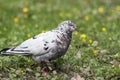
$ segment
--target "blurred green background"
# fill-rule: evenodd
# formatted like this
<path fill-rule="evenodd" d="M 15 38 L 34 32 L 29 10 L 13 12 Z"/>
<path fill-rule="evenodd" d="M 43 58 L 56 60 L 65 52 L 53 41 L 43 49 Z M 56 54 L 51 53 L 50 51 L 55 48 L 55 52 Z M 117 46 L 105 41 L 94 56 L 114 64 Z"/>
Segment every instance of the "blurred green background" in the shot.
<path fill-rule="evenodd" d="M 72 80 L 77 79 L 79 80 L 82 76 L 82 79 L 89 80 L 119 80 L 120 78 L 120 43 L 120 32 L 119 34 L 120 28 L 120 0 L 0 0 L 0 49 L 7 47 L 10 47 L 18 45 L 25 40 L 37 34 L 56 28 L 59 23 L 65 20 L 71 20 L 75 21 L 77 25 L 78 31 L 74 32 L 72 41 L 68 51 L 66 55 L 61 58 L 53 61 L 56 62 L 57 66 L 61 71 L 54 70 L 49 72 L 45 77 L 41 77 L 41 76 L 40 72 L 41 68 L 40 66 L 31 66 L 35 62 L 30 59 L 26 57 L 18 56 L 0 56 L 0 79 L 3 80 L 29 80 L 27 79 L 34 80 Z"/>

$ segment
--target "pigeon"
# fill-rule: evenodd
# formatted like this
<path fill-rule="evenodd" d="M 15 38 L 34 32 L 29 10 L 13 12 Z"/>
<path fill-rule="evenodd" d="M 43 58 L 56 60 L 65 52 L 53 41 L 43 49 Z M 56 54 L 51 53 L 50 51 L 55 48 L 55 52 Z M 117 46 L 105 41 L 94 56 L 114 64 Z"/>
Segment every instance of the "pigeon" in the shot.
<path fill-rule="evenodd" d="M 58 58 L 64 55 L 68 49 L 69 46 L 71 41 L 72 36 L 72 32 L 76 30 L 76 25 L 73 21 L 69 20 L 68 20 L 61 22 L 58 26 L 58 27 L 52 30 L 39 34 L 29 39 L 24 41 L 24 42 L 19 45 L 15 47 L 7 48 L 1 50 L 0 53 L 2 55 L 6 55 L 10 56 L 11 55 L 15 55 L 30 56 L 34 61 L 38 63 L 43 62 L 41 61 L 47 62 L 54 59 Z"/>

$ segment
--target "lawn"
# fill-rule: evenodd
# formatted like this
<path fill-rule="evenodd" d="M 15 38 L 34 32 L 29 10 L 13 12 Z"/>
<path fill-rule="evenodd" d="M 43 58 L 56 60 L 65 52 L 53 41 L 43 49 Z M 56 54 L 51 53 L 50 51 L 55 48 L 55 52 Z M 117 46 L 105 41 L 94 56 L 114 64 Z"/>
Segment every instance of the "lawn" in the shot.
<path fill-rule="evenodd" d="M 25 40 L 37 34 L 53 29 L 57 27 L 59 23 L 65 20 L 73 20 L 77 25 L 77 31 L 74 32 L 73 35 L 72 39 L 71 44 L 66 54 L 60 58 L 53 61 L 56 65 L 58 69 L 59 70 L 50 70 L 46 75 L 42 76 L 40 72 L 42 67 L 33 65 L 35 62 L 31 59 L 27 57 L 21 56 L 0 56 L 0 79 L 3 80 L 120 80 L 120 31 L 120 0 L 0 0 L 0 50 L 7 47 L 17 46 L 18 45 Z"/>

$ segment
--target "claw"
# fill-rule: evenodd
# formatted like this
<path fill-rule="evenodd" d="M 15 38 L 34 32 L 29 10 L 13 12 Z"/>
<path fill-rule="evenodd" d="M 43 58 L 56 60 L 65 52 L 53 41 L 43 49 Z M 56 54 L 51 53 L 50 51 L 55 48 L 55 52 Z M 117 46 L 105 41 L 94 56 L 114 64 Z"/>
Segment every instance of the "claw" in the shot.
<path fill-rule="evenodd" d="M 44 67 L 41 71 L 41 75 L 44 76 L 46 76 L 48 73 L 45 69 Z"/>

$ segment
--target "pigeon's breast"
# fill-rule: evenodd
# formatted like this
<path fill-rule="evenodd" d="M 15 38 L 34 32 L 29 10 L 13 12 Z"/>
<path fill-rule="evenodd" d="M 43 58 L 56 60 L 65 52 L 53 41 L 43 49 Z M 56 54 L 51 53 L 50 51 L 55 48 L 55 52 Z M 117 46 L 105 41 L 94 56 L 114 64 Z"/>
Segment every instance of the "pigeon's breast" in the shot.
<path fill-rule="evenodd" d="M 69 46 L 71 40 L 71 36 L 69 36 L 65 33 L 62 32 L 57 35 L 57 40 L 56 38 L 55 42 L 57 46 L 58 47 L 56 47 L 58 51 L 57 52 L 62 55 L 63 53 L 64 55 L 67 50 Z"/>

